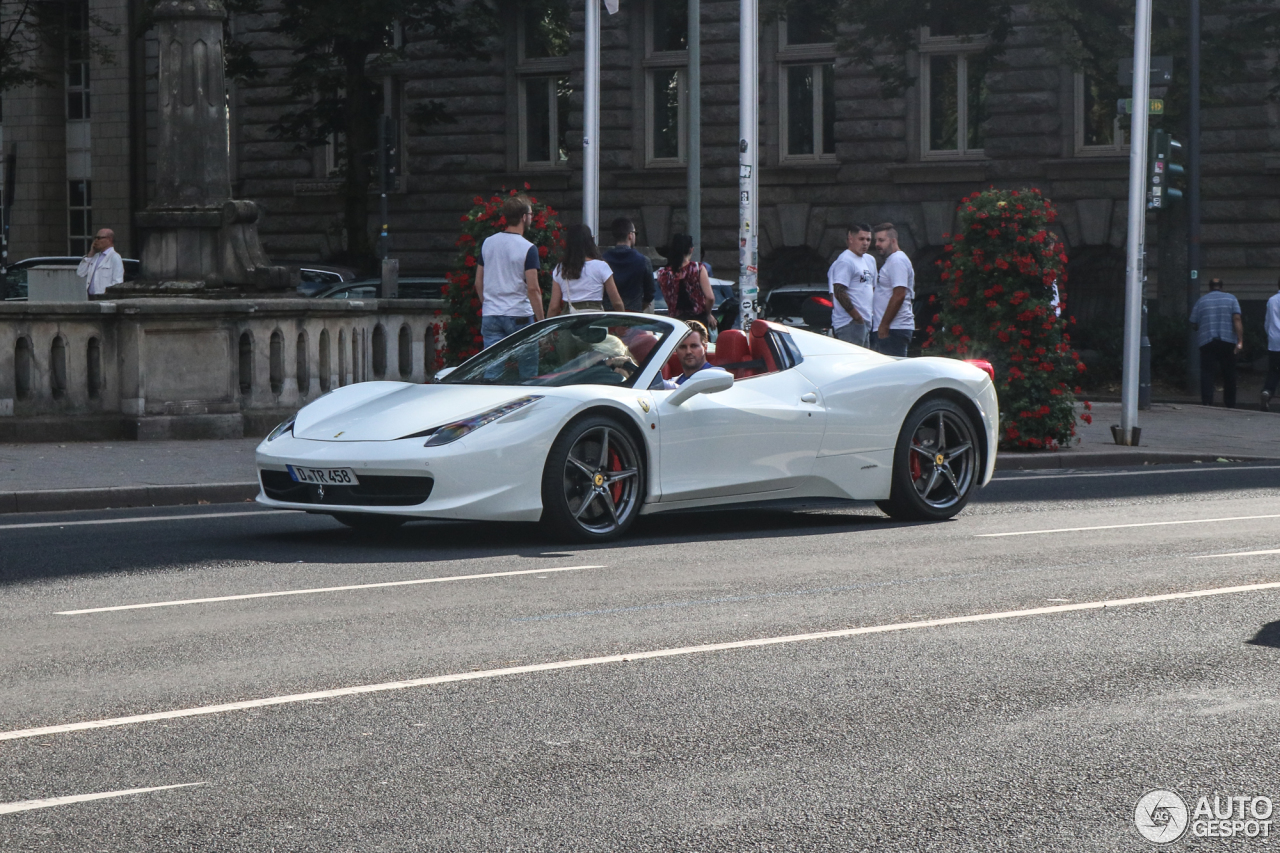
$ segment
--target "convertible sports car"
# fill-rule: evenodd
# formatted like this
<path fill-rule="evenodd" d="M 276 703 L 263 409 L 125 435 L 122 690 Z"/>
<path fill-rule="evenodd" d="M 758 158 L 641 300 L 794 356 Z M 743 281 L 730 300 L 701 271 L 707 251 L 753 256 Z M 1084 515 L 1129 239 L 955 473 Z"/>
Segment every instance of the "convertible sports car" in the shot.
<path fill-rule="evenodd" d="M 328 514 L 355 529 L 384 530 L 414 518 L 542 522 L 561 538 L 605 541 L 623 534 L 640 514 L 735 504 L 821 499 L 874 501 L 894 519 L 938 520 L 953 517 L 993 474 L 999 417 L 989 365 L 939 358 L 894 359 L 830 338 L 758 319 L 745 331 L 722 331 L 709 360 L 725 370 L 700 370 L 674 390 L 665 390 L 663 379 L 682 375 L 674 351 L 689 329 L 683 322 L 653 315 L 581 312 L 532 324 L 427 385 L 370 381 L 339 388 L 313 402 L 272 432 L 256 450 L 262 489 L 258 502 L 274 507 Z"/>

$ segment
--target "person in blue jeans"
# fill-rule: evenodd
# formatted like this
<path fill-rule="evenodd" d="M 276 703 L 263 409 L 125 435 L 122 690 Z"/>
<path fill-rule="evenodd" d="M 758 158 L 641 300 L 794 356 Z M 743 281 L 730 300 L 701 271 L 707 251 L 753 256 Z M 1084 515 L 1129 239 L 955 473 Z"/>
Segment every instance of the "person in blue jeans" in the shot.
<path fill-rule="evenodd" d="M 873 348 L 882 354 L 898 357 L 907 357 L 915 326 L 913 310 L 915 275 L 910 259 L 900 248 L 897 229 L 893 224 L 887 222 L 874 227 L 874 237 L 876 249 L 885 259 L 876 278 L 872 308 L 873 330 L 871 334 Z"/>
<path fill-rule="evenodd" d="M 503 204 L 502 214 L 508 224 L 504 231 L 489 236 L 482 244 L 475 282 L 476 293 L 481 303 L 481 335 L 486 349 L 531 323 L 544 319 L 543 300 L 538 278 L 540 259 L 537 247 L 522 235 L 533 219 L 532 205 L 525 195 L 507 197 Z M 520 371 L 523 378 L 533 377 L 537 370 L 537 352 L 533 351 L 520 357 Z M 486 374 L 486 378 L 493 379 L 498 377 Z"/>
<path fill-rule="evenodd" d="M 1190 320 L 1200 352 L 1201 386 L 1202 405 L 1212 406 L 1217 375 L 1221 372 L 1223 384 L 1223 401 L 1226 408 L 1234 408 L 1236 403 L 1236 358 L 1243 348 L 1243 328 L 1241 311 L 1237 298 L 1223 291 L 1223 280 L 1214 277 L 1209 283 L 1209 292 L 1200 298 L 1192 309 Z"/>

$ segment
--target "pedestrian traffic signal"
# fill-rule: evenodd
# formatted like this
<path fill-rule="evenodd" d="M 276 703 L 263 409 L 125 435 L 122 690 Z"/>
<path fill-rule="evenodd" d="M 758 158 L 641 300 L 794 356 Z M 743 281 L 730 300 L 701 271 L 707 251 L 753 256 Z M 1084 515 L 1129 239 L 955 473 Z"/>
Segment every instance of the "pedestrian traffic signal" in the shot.
<path fill-rule="evenodd" d="M 1167 206 L 1168 201 L 1182 198 L 1182 191 L 1172 186 L 1172 180 L 1185 172 L 1183 166 L 1173 162 L 1173 155 L 1182 149 L 1181 143 L 1171 137 L 1169 133 L 1161 129 L 1154 129 L 1150 134 L 1148 176 L 1148 209 L 1158 209 Z"/>

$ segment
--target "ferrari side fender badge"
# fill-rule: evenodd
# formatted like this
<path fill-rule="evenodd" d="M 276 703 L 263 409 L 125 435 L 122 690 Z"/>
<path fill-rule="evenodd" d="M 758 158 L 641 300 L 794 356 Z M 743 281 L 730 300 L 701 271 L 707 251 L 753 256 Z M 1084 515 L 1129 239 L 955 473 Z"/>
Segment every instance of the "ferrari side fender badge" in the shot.
<path fill-rule="evenodd" d="M 642 398 L 638 398 L 638 402 L 642 410 L 647 414 L 650 410 L 650 404 L 646 399 Z"/>

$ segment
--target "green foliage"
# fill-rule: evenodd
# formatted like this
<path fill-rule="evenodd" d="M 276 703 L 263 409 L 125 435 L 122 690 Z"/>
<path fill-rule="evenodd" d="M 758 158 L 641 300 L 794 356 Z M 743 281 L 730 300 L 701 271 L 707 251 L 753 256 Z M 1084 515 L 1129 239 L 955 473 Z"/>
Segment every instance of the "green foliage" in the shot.
<path fill-rule="evenodd" d="M 501 212 L 503 196 L 495 194 L 486 200 L 480 196 L 475 196 L 473 208 L 461 217 L 462 233 L 454 244 L 458 250 L 454 262 L 454 270 L 448 273 L 443 292 L 446 301 L 445 338 L 440 367 L 457 365 L 479 352 L 483 345 L 480 333 L 480 302 L 474 289 L 475 275 L 481 246 L 485 238 L 506 229 L 507 223 Z M 545 305 L 552 288 L 551 273 L 560 260 L 564 247 L 563 229 L 556 210 L 530 197 L 534 215 L 532 224 L 526 227 L 524 237 L 538 247 L 541 263 L 539 279 Z M 508 190 L 510 196 L 518 195 L 516 190 Z"/>
<path fill-rule="evenodd" d="M 926 330 L 925 354 L 989 360 L 994 367 L 1001 411 L 1000 437 L 1002 446 L 1011 449 L 1052 449 L 1069 444 L 1075 433 L 1075 393 L 1079 393 L 1078 378 L 1085 369 L 1070 346 L 1066 320 L 1058 318 L 1052 305 L 1054 283 L 1059 285 L 1060 306 L 1065 303 L 1066 256 L 1049 227 L 1056 219 L 1056 211 L 1037 189 L 1013 191 L 991 189 L 965 198 L 958 209 L 957 228 L 940 261 L 942 290 L 929 300 L 935 311 Z"/>
<path fill-rule="evenodd" d="M 104 18 L 87 11 L 85 3 L 66 0 L 0 0 L 0 94 L 22 86 L 64 86 L 65 69 L 62 63 L 48 61 L 50 57 L 61 57 L 69 54 L 95 57 L 100 64 L 113 64 L 116 56 L 102 37 L 119 35 L 120 30 Z"/>

